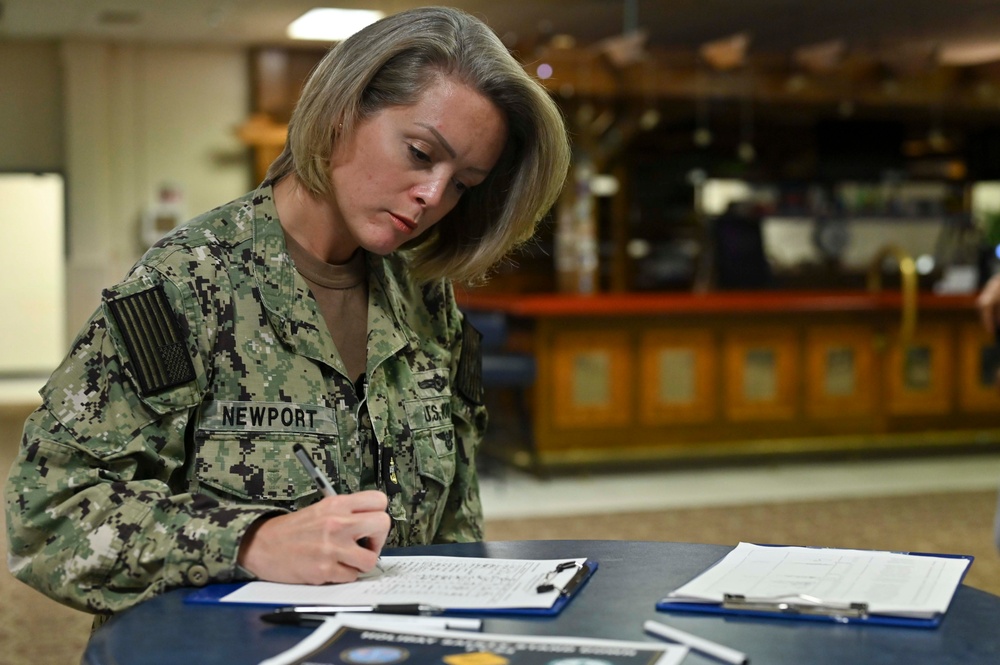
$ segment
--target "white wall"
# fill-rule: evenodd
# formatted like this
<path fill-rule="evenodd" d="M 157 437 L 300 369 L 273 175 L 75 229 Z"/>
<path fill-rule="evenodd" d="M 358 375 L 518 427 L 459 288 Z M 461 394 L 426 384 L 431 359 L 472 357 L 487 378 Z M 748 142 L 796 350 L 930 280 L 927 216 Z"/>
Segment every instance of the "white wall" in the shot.
<path fill-rule="evenodd" d="M 130 45 L 78 40 L 61 45 L 66 117 L 66 158 L 69 181 L 70 234 L 69 239 L 67 334 L 72 335 L 84 323 L 98 303 L 101 289 L 118 281 L 145 248 L 139 228 L 144 213 L 153 204 L 162 183 L 176 184 L 185 195 L 184 208 L 192 216 L 237 197 L 251 187 L 251 165 L 248 152 L 235 136 L 236 129 L 251 113 L 247 55 L 242 49 Z"/>
<path fill-rule="evenodd" d="M 65 280 L 32 297 L 39 302 L 51 298 L 66 305 L 58 312 L 65 323 L 58 336 L 59 358 L 98 303 L 101 289 L 118 281 L 146 247 L 140 239 L 140 221 L 164 182 L 178 185 L 185 196 L 184 207 L 190 217 L 239 196 L 253 186 L 250 155 L 234 134 L 251 112 L 248 53 L 236 47 L 147 46 L 97 41 L 0 40 L 0 172 L 54 171 L 64 174 L 67 194 Z M 9 214 L 0 219 L 0 238 L 5 246 L 18 251 L 17 259 L 28 265 L 47 265 L 57 243 Z M 17 366 L 43 372 L 54 363 L 48 351 L 26 344 L 21 335 L 34 326 L 26 320 L 14 336 L 9 327 L 0 327 L 0 348 L 18 351 Z M 16 285 L 5 272 L 0 290 L 0 311 L 8 312 L 22 306 L 11 293 L 26 273 L 19 269 Z"/>

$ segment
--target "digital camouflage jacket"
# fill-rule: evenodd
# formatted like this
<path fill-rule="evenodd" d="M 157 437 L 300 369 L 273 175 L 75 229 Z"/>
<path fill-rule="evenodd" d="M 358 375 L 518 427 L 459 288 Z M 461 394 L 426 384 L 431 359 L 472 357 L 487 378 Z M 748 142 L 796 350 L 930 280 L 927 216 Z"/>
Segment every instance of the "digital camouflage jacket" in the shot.
<path fill-rule="evenodd" d="M 318 500 L 320 495 L 291 449 L 301 443 L 341 494 L 375 487 L 389 494 L 390 546 L 480 540 L 482 516 L 474 459 L 486 422 L 479 377 L 479 333 L 463 323 L 449 282 L 414 283 L 401 256 L 368 257 L 369 300 L 366 385 L 356 387 L 349 379 L 314 299 L 289 258 L 269 185 L 195 219 L 152 247 L 121 283 L 103 293 L 102 303 L 42 391 L 43 404 L 27 420 L 19 454 L 5 488 L 11 571 L 15 576 L 63 603 L 89 612 L 113 613 L 170 588 L 249 578 L 236 564 L 239 541 L 250 524 L 262 515 L 296 509 Z"/>

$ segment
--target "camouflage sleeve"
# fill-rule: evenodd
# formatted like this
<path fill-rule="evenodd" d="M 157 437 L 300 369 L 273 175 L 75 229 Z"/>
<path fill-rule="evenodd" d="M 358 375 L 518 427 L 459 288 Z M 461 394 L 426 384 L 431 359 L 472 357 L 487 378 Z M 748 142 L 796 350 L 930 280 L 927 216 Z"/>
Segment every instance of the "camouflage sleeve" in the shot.
<path fill-rule="evenodd" d="M 482 358 L 479 344 L 480 334 L 466 322 L 459 310 L 450 284 L 448 284 L 446 298 L 450 330 L 453 341 L 451 374 L 453 378 L 452 395 L 453 422 L 458 444 L 455 478 L 450 490 L 444 515 L 434 538 L 435 543 L 482 541 L 484 536 L 482 509 L 476 465 L 476 458 L 487 424 L 487 413 L 483 401 L 481 374 Z"/>
<path fill-rule="evenodd" d="M 69 354 L 42 390 L 43 404 L 26 422 L 22 444 L 5 487 L 10 569 L 15 576 L 53 598 L 75 608 L 96 613 L 114 613 L 169 588 L 233 580 L 239 575 L 235 561 L 239 540 L 252 521 L 272 510 L 258 506 L 221 505 L 216 499 L 186 492 L 186 432 L 189 418 L 201 398 L 206 372 L 199 359 L 196 337 L 185 324 L 182 338 L 188 349 L 194 379 L 146 396 L 114 333 L 116 326 L 109 313 L 107 301 L 78 336 Z M 140 279 L 132 288 L 138 293 L 150 285 Z M 175 289 L 167 291 L 172 305 L 180 302 Z M 192 379 L 184 371 L 178 377 Z"/>

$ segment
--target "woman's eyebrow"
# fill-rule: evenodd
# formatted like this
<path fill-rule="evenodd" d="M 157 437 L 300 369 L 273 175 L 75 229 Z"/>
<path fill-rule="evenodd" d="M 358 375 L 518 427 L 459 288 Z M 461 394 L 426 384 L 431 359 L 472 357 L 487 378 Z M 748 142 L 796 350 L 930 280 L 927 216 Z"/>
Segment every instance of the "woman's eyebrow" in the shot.
<path fill-rule="evenodd" d="M 422 123 L 416 123 L 417 125 L 426 129 L 432 133 L 452 158 L 457 158 L 457 153 L 448 142 L 433 126 Z"/>
<path fill-rule="evenodd" d="M 444 137 L 432 125 L 421 123 L 416 123 L 417 125 L 426 129 L 434 135 L 444 149 L 453 159 L 457 157 L 457 153 Z M 464 170 L 475 172 L 484 175 L 488 174 L 488 171 L 475 167 L 469 167 Z"/>

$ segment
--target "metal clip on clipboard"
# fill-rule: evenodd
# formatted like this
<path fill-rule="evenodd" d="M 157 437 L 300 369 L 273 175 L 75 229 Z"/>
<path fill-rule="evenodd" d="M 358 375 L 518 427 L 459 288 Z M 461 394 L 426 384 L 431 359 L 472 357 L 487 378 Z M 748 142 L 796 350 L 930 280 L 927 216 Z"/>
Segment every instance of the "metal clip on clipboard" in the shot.
<path fill-rule="evenodd" d="M 749 597 L 739 594 L 724 594 L 722 607 L 726 609 L 767 612 L 779 614 L 809 615 L 830 617 L 836 619 L 866 619 L 869 615 L 869 605 L 863 602 L 846 603 L 830 603 L 816 597 L 802 594 L 773 597 Z"/>
<path fill-rule="evenodd" d="M 548 572 L 536 588 L 537 593 L 546 593 L 558 589 L 561 596 L 570 596 L 588 576 L 589 570 L 586 564 L 579 564 L 574 561 L 568 561 L 563 563 L 558 564 L 554 570 Z M 555 578 L 560 574 L 572 568 L 576 568 L 576 572 L 566 583 L 563 587 L 557 587 L 554 583 Z"/>

